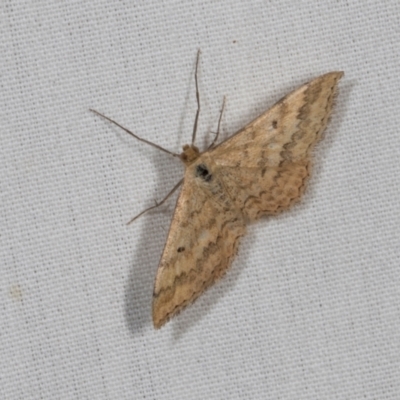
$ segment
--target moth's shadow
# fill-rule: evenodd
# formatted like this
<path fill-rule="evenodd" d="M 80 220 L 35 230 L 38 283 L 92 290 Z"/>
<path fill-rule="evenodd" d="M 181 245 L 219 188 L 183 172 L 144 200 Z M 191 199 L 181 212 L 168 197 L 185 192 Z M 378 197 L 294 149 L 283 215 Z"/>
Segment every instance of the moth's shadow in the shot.
<path fill-rule="evenodd" d="M 141 229 L 141 234 L 134 252 L 134 257 L 131 264 L 129 277 L 125 290 L 125 315 L 129 330 L 132 334 L 136 334 L 147 327 L 152 326 L 151 313 L 152 295 L 155 276 L 167 235 L 177 196 L 176 192 L 165 204 L 141 217 L 144 221 L 144 225 Z M 157 200 L 162 199 L 164 189 L 168 193 L 166 182 L 171 182 L 171 187 L 178 182 L 183 172 L 179 173 L 179 168 L 174 168 L 172 159 L 171 169 L 164 166 L 169 164 L 165 157 L 154 150 L 154 163 L 157 167 L 158 175 L 156 186 L 164 188 L 161 190 L 157 190 Z M 152 205 L 151 203 L 152 199 L 148 199 L 141 207 L 145 208 Z M 130 226 L 131 230 L 136 227 Z M 172 183 L 174 178 L 176 182 Z"/>

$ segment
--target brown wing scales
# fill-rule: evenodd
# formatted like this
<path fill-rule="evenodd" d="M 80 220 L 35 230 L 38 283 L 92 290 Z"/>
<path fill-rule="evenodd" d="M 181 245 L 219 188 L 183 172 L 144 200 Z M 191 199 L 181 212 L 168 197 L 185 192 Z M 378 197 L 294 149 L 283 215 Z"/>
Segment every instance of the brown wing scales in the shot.
<path fill-rule="evenodd" d="M 342 77 L 342 72 L 334 72 L 322 76 L 301 87 L 280 101 L 269 110 L 232 137 L 210 152 L 210 156 L 220 168 L 220 172 L 227 191 L 237 206 L 249 220 L 254 220 L 263 215 L 274 214 L 286 209 L 301 197 L 310 171 L 312 150 L 320 138 L 330 116 L 338 80 Z"/>
<path fill-rule="evenodd" d="M 158 328 L 201 294 L 204 290 L 225 273 L 237 250 L 239 239 L 245 232 L 245 223 L 263 215 L 274 214 L 287 208 L 301 196 L 310 172 L 311 154 L 313 148 L 320 138 L 330 116 L 338 80 L 342 77 L 342 72 L 332 72 L 316 79 L 294 91 L 235 135 L 219 145 L 199 155 L 195 146 L 187 146 L 181 157 L 187 167 L 181 193 L 178 199 L 174 215 L 156 278 L 153 297 L 153 325 Z M 192 150 L 193 157 L 187 157 Z"/>
<path fill-rule="evenodd" d="M 178 200 L 170 230 L 156 278 L 153 296 L 153 325 L 158 328 L 179 311 L 194 300 L 208 287 L 225 273 L 237 251 L 239 239 L 245 232 L 245 225 L 242 215 L 235 207 L 229 198 L 222 192 L 220 183 L 215 176 L 210 184 L 196 179 L 193 167 L 189 167 L 185 174 L 185 182 Z"/>

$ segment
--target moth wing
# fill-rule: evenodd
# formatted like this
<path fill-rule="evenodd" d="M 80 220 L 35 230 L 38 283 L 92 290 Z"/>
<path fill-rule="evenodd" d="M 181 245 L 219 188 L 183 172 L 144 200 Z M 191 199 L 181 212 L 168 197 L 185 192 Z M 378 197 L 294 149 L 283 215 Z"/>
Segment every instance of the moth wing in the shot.
<path fill-rule="evenodd" d="M 321 76 L 302 86 L 279 101 L 271 108 L 233 136 L 207 152 L 213 160 L 220 168 L 220 173 L 227 191 L 232 199 L 248 219 L 254 220 L 263 215 L 274 214 L 288 208 L 294 202 L 299 199 L 304 189 L 307 178 L 310 173 L 310 161 L 312 150 L 320 138 L 331 113 L 338 82 L 342 76 L 343 72 L 332 72 Z"/>
<path fill-rule="evenodd" d="M 185 174 L 184 183 L 176 205 L 168 236 L 158 269 L 155 282 L 152 307 L 153 323 L 156 328 L 160 327 L 183 308 L 194 300 L 210 285 L 224 274 L 237 250 L 239 239 L 245 232 L 245 225 L 242 214 L 238 212 L 229 198 L 223 191 L 223 187 L 217 179 L 213 179 L 212 186 L 195 179 L 194 168 L 188 167 Z"/>

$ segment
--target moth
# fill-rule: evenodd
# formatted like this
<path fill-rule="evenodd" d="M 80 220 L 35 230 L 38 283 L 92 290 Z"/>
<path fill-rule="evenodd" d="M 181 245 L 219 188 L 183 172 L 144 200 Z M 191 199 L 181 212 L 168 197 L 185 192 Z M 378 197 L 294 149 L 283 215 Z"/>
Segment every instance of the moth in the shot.
<path fill-rule="evenodd" d="M 276 104 L 225 141 L 216 145 L 222 115 L 221 111 L 215 140 L 203 153 L 194 145 L 200 108 L 197 74 L 199 58 L 198 52 L 195 73 L 197 108 L 191 144 L 183 146 L 182 154 L 176 154 L 137 136 L 111 119 L 93 110 L 97 114 L 118 126 L 136 138 L 181 159 L 185 166 L 184 177 L 161 202 L 145 210 L 133 219 L 162 204 L 178 187 L 182 185 L 156 276 L 153 293 L 152 316 L 155 329 L 159 328 L 198 297 L 227 271 L 237 251 L 240 237 L 246 233 L 246 225 L 264 216 L 273 215 L 287 209 L 301 197 L 310 174 L 312 152 L 326 126 L 331 113 L 338 84 L 344 72 L 331 72 L 316 78 L 300 87 L 280 100 Z"/>

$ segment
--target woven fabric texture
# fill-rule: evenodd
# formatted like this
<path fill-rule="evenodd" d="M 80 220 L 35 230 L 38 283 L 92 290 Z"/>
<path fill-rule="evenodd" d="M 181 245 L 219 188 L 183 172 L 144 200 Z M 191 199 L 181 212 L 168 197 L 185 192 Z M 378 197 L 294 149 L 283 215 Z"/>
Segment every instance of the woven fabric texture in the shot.
<path fill-rule="evenodd" d="M 0 262 L 0 398 L 11 399 L 400 399 L 400 131 L 400 51 L 400 2 L 340 1 L 313 2 L 239 1 L 30 2 L 5 0 L 0 3 L 1 205 Z M 302 201 L 286 213 L 251 224 L 228 275 L 158 332 L 152 328 L 151 307 L 153 283 L 176 200 L 172 198 L 161 208 L 126 226 L 131 217 L 163 198 L 183 175 L 183 164 L 137 140 L 88 111 L 92 108 L 104 113 L 142 137 L 177 153 L 190 140 L 196 111 L 194 69 L 197 49 L 201 49 L 199 80 L 202 107 L 196 144 L 203 149 L 213 139 L 224 94 L 227 100 L 222 122 L 222 137 L 231 135 L 296 87 L 327 71 L 344 70 L 335 109 L 323 141 L 316 147 L 313 174 Z"/>

